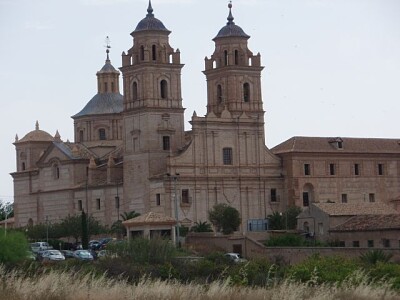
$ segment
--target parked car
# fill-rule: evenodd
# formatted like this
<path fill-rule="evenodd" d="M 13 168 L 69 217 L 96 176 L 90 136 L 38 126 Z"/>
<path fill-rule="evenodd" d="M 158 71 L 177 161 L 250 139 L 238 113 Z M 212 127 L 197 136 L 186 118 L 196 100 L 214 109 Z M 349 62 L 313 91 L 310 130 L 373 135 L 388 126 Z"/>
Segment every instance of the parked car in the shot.
<path fill-rule="evenodd" d="M 30 245 L 32 252 L 37 253 L 41 251 L 52 249 L 54 249 L 46 242 L 34 242 L 36 243 L 31 243 Z"/>
<path fill-rule="evenodd" d="M 89 243 L 89 248 L 94 250 L 99 249 L 100 245 L 100 242 L 97 240 L 91 240 Z"/>
<path fill-rule="evenodd" d="M 31 250 L 27 250 L 26 255 L 26 259 L 29 260 L 36 260 L 36 257 L 35 252 L 34 254 Z"/>
<path fill-rule="evenodd" d="M 75 251 L 74 252 L 74 257 L 80 260 L 90 260 L 90 261 L 94 259 L 91 253 L 87 250 L 77 250 Z"/>
<path fill-rule="evenodd" d="M 239 253 L 225 253 L 227 254 L 223 255 L 232 261 L 236 263 L 240 263 L 248 261 L 242 257 Z"/>
<path fill-rule="evenodd" d="M 46 250 L 41 254 L 42 260 L 43 261 L 48 261 L 46 260 L 53 261 L 61 261 L 65 260 L 65 258 L 63 254 L 58 250 Z"/>
<path fill-rule="evenodd" d="M 74 258 L 74 251 L 68 250 L 61 250 L 62 253 L 66 259 L 70 258 Z"/>

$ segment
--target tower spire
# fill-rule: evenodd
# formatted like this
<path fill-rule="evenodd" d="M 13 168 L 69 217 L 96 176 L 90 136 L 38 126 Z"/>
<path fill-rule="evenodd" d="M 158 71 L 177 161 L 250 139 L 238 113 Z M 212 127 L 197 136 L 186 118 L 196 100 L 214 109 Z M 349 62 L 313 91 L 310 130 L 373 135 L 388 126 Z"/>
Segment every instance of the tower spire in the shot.
<path fill-rule="evenodd" d="M 35 130 L 39 130 L 39 123 L 37 119 L 35 126 Z"/>
<path fill-rule="evenodd" d="M 232 14 L 232 10 L 231 12 L 232 6 L 232 1 L 230 1 L 230 3 L 228 5 L 229 10 L 229 14 L 227 20 L 228 20 L 227 25 L 234 25 L 235 23 L 233 22 L 234 18 Z"/>
<path fill-rule="evenodd" d="M 110 39 L 109 36 L 106 36 L 105 43 L 106 41 L 106 45 L 105 47 L 107 48 L 106 51 L 107 56 L 106 61 L 106 63 L 110 63 L 109 54 L 110 51 L 109 50 L 111 47 L 110 43 Z"/>
<path fill-rule="evenodd" d="M 149 3 L 147 11 L 148 12 L 147 16 L 150 17 L 154 17 L 153 10 L 151 3 L 151 0 L 149 0 Z"/>

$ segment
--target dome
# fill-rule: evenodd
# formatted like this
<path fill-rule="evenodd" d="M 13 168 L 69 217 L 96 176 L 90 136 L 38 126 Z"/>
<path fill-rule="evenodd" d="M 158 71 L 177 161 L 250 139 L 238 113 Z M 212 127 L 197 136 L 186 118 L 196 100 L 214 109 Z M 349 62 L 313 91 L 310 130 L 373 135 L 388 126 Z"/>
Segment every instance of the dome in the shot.
<path fill-rule="evenodd" d="M 145 18 L 140 21 L 134 31 L 135 32 L 143 31 L 148 30 L 153 30 L 170 32 L 164 25 L 160 20 L 154 17 L 153 10 L 151 4 L 149 0 L 149 5 L 147 11 L 148 13 Z"/>
<path fill-rule="evenodd" d="M 119 70 L 118 72 L 113 66 L 108 58 L 108 56 L 105 64 L 98 73 L 115 73 L 119 74 Z"/>
<path fill-rule="evenodd" d="M 231 11 L 232 5 L 233 4 L 229 4 L 229 14 L 227 19 L 228 21 L 226 25 L 222 28 L 220 30 L 217 35 L 213 40 L 218 39 L 216 38 L 231 37 L 242 37 L 247 39 L 251 37 L 245 33 L 241 27 L 237 25 L 233 22 L 234 18 Z"/>
<path fill-rule="evenodd" d="M 48 133 L 44 131 L 39 129 L 39 125 L 37 121 L 35 130 L 32 131 L 26 134 L 23 138 L 18 141 L 18 143 L 27 142 L 50 142 L 54 141 L 54 138 Z"/>
<path fill-rule="evenodd" d="M 75 114 L 72 118 L 76 118 L 91 115 L 111 114 L 120 113 L 123 111 L 123 96 L 119 93 L 98 93 L 93 97 L 79 113 Z"/>

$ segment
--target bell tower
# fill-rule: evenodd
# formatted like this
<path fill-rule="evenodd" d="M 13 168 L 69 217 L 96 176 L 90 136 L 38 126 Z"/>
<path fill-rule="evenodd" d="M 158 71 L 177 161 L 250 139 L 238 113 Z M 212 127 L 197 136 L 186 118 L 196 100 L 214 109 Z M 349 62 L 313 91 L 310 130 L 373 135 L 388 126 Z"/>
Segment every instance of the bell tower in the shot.
<path fill-rule="evenodd" d="M 178 149 L 183 146 L 184 138 L 184 110 L 182 106 L 181 83 L 181 70 L 183 66 L 180 62 L 180 53 L 177 48 L 176 52 L 169 44 L 169 36 L 170 32 L 163 23 L 154 16 L 151 1 L 149 1 L 146 17 L 140 21 L 131 35 L 133 39 L 133 46 L 126 52 L 122 52 L 122 65 L 120 69 L 123 76 L 124 98 L 123 123 L 124 131 L 124 198 L 128 209 L 144 213 L 150 210 L 150 181 L 166 174 L 166 161 L 168 156 L 177 153 Z"/>
<path fill-rule="evenodd" d="M 207 112 L 212 112 L 219 117 L 221 113 L 225 108 L 234 116 L 239 116 L 244 112 L 249 116 L 257 117 L 262 123 L 264 114 L 261 91 L 261 72 L 263 68 L 261 65 L 261 58 L 260 54 L 255 55 L 248 49 L 248 39 L 251 37 L 245 33 L 242 28 L 235 24 L 232 12 L 232 4 L 228 4 L 229 10 L 228 21 L 213 40 L 215 43 L 215 49 L 210 58 L 205 57 L 205 69 L 204 73 L 207 79 L 207 91 L 208 95 Z"/>

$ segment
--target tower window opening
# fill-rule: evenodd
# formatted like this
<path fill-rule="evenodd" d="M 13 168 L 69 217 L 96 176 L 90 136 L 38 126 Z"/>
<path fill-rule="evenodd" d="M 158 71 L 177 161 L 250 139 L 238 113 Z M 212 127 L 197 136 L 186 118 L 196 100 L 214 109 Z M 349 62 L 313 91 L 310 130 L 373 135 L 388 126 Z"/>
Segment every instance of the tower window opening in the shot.
<path fill-rule="evenodd" d="M 85 131 L 81 130 L 79 132 L 79 142 L 83 142 L 84 140 L 84 132 Z"/>
<path fill-rule="evenodd" d="M 111 92 L 115 92 L 115 89 L 114 82 L 111 82 Z"/>
<path fill-rule="evenodd" d="M 152 60 L 155 61 L 157 57 L 156 56 L 156 45 L 152 45 Z"/>
<path fill-rule="evenodd" d="M 104 128 L 100 128 L 98 132 L 99 132 L 99 140 L 106 140 L 106 132 Z"/>
<path fill-rule="evenodd" d="M 138 96 L 138 87 L 137 82 L 133 82 L 132 87 L 132 96 L 133 100 L 137 100 Z"/>
<path fill-rule="evenodd" d="M 140 48 L 140 60 L 143 61 L 144 61 L 144 48 L 143 44 Z"/>
<path fill-rule="evenodd" d="M 218 104 L 222 103 L 223 99 L 222 94 L 222 87 L 221 85 L 217 85 L 217 98 Z"/>
<path fill-rule="evenodd" d="M 25 162 L 22 162 L 22 171 L 26 170 L 26 166 Z"/>
<path fill-rule="evenodd" d="M 161 97 L 162 99 L 166 99 L 168 94 L 168 85 L 166 80 L 162 80 L 160 83 L 160 91 Z"/>
<path fill-rule="evenodd" d="M 108 85 L 106 81 L 104 84 L 104 92 L 108 92 Z"/>
<path fill-rule="evenodd" d="M 243 86 L 243 98 L 244 102 L 249 102 L 250 100 L 250 87 L 249 83 L 244 83 Z"/>
<path fill-rule="evenodd" d="M 163 150 L 170 150 L 170 137 L 168 136 L 163 136 Z"/>
<path fill-rule="evenodd" d="M 232 165 L 233 161 L 232 150 L 232 148 L 223 148 L 223 164 L 226 165 Z"/>
<path fill-rule="evenodd" d="M 239 63 L 239 51 L 237 50 L 235 50 L 235 65 L 238 65 Z"/>
<path fill-rule="evenodd" d="M 227 66 L 228 64 L 228 52 L 226 49 L 224 52 L 224 65 Z"/>

